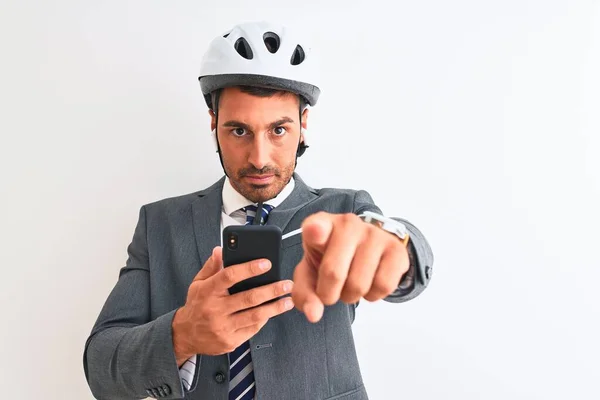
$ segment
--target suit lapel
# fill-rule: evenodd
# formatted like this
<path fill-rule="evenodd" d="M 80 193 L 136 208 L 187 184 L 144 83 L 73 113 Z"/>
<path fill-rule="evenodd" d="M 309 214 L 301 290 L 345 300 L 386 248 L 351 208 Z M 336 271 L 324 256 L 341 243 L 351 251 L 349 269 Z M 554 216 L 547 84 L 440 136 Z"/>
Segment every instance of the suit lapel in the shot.
<path fill-rule="evenodd" d="M 292 192 L 280 205 L 276 207 L 269 213 L 269 217 L 267 221 L 267 225 L 276 225 L 285 233 L 286 228 L 293 217 L 297 212 L 309 203 L 318 198 L 318 192 L 306 185 L 298 175 L 294 173 L 295 186 Z"/>
<path fill-rule="evenodd" d="M 220 230 L 222 207 L 222 189 L 225 178 L 223 177 L 210 187 L 198 193 L 199 198 L 192 204 L 192 213 L 194 233 L 200 259 L 203 264 L 211 256 L 213 248 L 221 244 L 220 234 Z"/>

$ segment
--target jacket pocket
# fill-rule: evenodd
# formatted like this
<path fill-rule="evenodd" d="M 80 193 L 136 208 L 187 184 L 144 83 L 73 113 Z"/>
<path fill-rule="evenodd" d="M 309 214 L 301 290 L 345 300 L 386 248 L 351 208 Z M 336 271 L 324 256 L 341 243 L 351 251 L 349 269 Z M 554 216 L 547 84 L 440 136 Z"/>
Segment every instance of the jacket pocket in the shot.
<path fill-rule="evenodd" d="M 355 389 L 324 399 L 325 400 L 368 400 L 368 398 L 364 385 L 361 385 Z"/>

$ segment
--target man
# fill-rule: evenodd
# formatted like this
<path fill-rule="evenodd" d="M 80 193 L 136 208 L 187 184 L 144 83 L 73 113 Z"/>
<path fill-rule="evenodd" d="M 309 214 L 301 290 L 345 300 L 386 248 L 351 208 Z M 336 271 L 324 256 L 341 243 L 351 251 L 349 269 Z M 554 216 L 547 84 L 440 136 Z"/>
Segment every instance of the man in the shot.
<path fill-rule="evenodd" d="M 241 24 L 213 41 L 202 63 L 200 85 L 210 111 L 213 135 L 226 176 L 206 190 L 145 205 L 128 249 L 129 257 L 87 341 L 83 364 L 92 393 L 100 399 L 135 399 L 140 397 L 202 399 L 367 399 L 350 330 L 358 300 L 401 302 L 414 298 L 427 287 L 434 258 L 424 236 L 405 220 L 384 218 L 366 191 L 309 188 L 294 171 L 298 158 L 306 149 L 307 105 L 315 106 L 321 90 L 313 79 L 314 59 L 302 42 L 281 26 L 264 23 Z M 283 239 L 282 281 L 232 295 L 227 290 L 237 282 L 264 273 L 271 265 L 263 259 L 223 269 L 220 237 L 224 225 L 254 223 L 259 216 L 263 223 L 280 226 L 284 235 L 302 228 L 302 233 Z"/>

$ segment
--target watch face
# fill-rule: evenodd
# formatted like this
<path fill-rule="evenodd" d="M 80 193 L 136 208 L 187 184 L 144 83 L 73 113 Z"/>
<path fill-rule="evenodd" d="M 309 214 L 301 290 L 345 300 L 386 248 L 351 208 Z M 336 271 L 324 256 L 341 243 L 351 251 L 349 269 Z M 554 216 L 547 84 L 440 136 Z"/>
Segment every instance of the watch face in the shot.
<path fill-rule="evenodd" d="M 405 225 L 401 223 L 392 219 L 389 219 L 384 225 L 384 229 L 385 229 L 395 234 L 401 238 L 405 237 L 407 233 Z"/>
<path fill-rule="evenodd" d="M 366 222 L 376 225 L 381 228 L 391 233 L 397 235 L 401 239 L 405 239 L 408 233 L 405 225 L 400 222 L 395 220 L 366 210 L 363 214 Z"/>

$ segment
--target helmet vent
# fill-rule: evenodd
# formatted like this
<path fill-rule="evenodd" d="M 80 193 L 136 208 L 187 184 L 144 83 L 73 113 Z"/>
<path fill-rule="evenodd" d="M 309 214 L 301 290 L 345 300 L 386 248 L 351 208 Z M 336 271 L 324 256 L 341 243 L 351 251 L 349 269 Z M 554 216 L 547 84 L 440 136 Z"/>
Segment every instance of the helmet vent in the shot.
<path fill-rule="evenodd" d="M 276 53 L 279 48 L 280 44 L 280 39 L 278 35 L 276 33 L 272 32 L 267 32 L 263 35 L 263 39 L 266 47 L 270 53 Z"/>
<path fill-rule="evenodd" d="M 225 34 L 224 33 L 223 38 L 227 38 L 231 32 L 229 32 Z"/>
<path fill-rule="evenodd" d="M 253 53 L 251 48 L 248 42 L 247 42 L 245 38 L 241 37 L 235 43 L 234 47 L 238 54 L 244 58 L 249 60 L 253 58 Z"/>
<path fill-rule="evenodd" d="M 297 45 L 292 56 L 291 60 L 291 64 L 293 65 L 297 65 L 301 64 L 304 60 L 305 58 L 305 54 L 303 48 L 299 45 Z"/>

